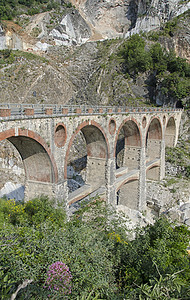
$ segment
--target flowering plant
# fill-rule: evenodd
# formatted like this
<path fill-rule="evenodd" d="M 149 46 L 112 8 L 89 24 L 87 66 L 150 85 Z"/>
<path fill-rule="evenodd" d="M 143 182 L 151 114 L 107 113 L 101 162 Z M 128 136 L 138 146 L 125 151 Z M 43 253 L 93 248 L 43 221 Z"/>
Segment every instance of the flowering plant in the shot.
<path fill-rule="evenodd" d="M 47 274 L 47 278 L 45 283 L 44 288 L 48 288 L 48 290 L 53 290 L 51 291 L 62 293 L 65 295 L 67 295 L 71 293 L 71 280 L 72 278 L 70 270 L 69 272 L 69 267 L 65 264 L 62 262 L 58 261 L 50 265 Z"/>

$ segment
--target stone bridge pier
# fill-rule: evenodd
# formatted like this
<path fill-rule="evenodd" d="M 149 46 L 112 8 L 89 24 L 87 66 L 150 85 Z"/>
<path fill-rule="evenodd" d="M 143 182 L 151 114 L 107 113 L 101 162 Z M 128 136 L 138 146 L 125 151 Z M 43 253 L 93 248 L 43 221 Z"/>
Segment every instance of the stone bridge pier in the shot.
<path fill-rule="evenodd" d="M 146 180 L 161 180 L 165 174 L 165 146 L 176 146 L 182 110 L 178 109 L 145 108 L 72 106 L 52 105 L 35 105 L 1 104 L 0 109 L 0 141 L 7 139 L 18 151 L 22 159 L 25 172 L 25 201 L 43 194 L 60 201 L 65 201 L 66 205 L 70 205 L 88 196 L 99 194 L 112 206 L 126 206 L 132 209 L 143 210 L 146 206 Z M 87 157 L 85 166 L 86 176 L 82 185 L 77 189 L 69 193 L 68 184 L 68 167 L 72 159 L 72 147 L 80 133 L 83 137 L 85 151 Z"/>

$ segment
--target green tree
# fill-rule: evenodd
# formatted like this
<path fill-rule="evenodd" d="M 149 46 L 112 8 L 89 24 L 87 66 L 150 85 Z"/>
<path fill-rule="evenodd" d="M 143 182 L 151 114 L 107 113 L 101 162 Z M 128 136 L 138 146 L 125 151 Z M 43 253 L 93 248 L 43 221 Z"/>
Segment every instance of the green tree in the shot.
<path fill-rule="evenodd" d="M 145 49 L 145 43 L 144 39 L 137 34 L 135 34 L 123 45 L 119 52 L 119 55 L 123 57 L 126 69 L 127 72 L 131 74 L 136 74 L 139 72 L 143 72 L 149 69 L 150 69 L 151 63 L 151 58 L 149 54 Z"/>

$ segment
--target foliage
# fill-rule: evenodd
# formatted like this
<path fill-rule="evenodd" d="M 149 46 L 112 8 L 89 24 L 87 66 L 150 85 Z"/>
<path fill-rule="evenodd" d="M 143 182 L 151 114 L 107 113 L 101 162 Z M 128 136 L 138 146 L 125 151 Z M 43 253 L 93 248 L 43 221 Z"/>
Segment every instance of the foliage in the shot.
<path fill-rule="evenodd" d="M 20 14 L 27 13 L 28 15 L 32 15 L 54 9 L 58 9 L 61 5 L 55 0 L 0 0 L 0 20 L 12 20 L 12 19 Z M 72 7 L 71 3 L 64 3 L 62 6 L 68 7 Z"/>
<path fill-rule="evenodd" d="M 150 67 L 150 57 L 148 53 L 145 49 L 145 42 L 139 35 L 135 34 L 127 41 L 129 42 L 124 43 L 118 54 L 124 58 L 126 70 L 128 73 L 135 74 L 139 72 L 143 72 L 149 69 Z"/>
<path fill-rule="evenodd" d="M 171 296 L 176 295 L 173 291 L 173 287 L 178 284 L 182 294 L 190 292 L 185 288 L 189 281 L 189 262 L 186 249 L 189 239 L 189 232 L 185 226 L 178 226 L 171 224 L 164 217 L 156 221 L 154 225 L 150 225 L 142 229 L 137 229 L 135 239 L 131 240 L 127 237 L 129 233 L 126 227 L 126 219 L 122 216 L 118 216 L 112 209 L 108 208 L 105 202 L 97 198 L 86 204 L 67 220 L 62 207 L 54 207 L 53 203 L 46 198 L 32 200 L 26 203 L 18 203 L 12 200 L 0 200 L 0 214 L 1 218 L 0 229 L 0 273 L 1 277 L 0 284 L 0 299 L 10 299 L 10 295 L 14 293 L 23 282 L 30 279 L 30 284 L 18 292 L 16 299 L 63 299 L 63 289 L 66 284 L 62 279 L 63 271 L 68 280 L 68 292 L 70 288 L 70 278 L 72 273 L 71 292 L 64 296 L 70 299 L 95 299 L 123 299 L 132 296 L 127 299 L 134 299 L 139 294 L 143 300 L 144 292 L 154 295 L 155 289 L 163 291 L 165 287 Z M 155 299 L 152 295 L 149 299 Z M 61 279 L 58 284 L 57 278 Z M 54 287 L 59 288 L 56 292 Z"/>
<path fill-rule="evenodd" d="M 172 51 L 168 53 L 167 51 L 163 49 L 159 43 L 155 43 L 147 49 L 144 38 L 136 34 L 135 34 L 122 44 L 117 54 L 120 59 L 122 58 L 122 62 L 126 73 L 130 74 L 131 78 L 132 77 L 136 76 L 139 72 L 143 72 L 147 71 L 151 72 L 154 78 L 155 86 L 159 84 L 162 92 L 167 98 L 171 98 L 176 100 L 184 98 L 188 96 L 190 92 L 190 67 L 186 60 L 178 57 Z"/>
<path fill-rule="evenodd" d="M 134 283 L 138 285 L 149 283 L 150 279 L 156 278 L 159 279 L 159 274 L 164 277 L 168 274 L 172 274 L 176 272 L 179 272 L 178 276 L 183 279 L 185 284 L 190 281 L 189 265 L 189 261 L 186 249 L 187 249 L 190 234 L 188 230 L 184 225 L 180 226 L 172 225 L 164 216 L 156 221 L 154 225 L 149 225 L 142 229 L 138 229 L 137 231 L 135 240 L 128 244 L 126 251 L 126 255 L 124 259 L 124 263 L 126 267 L 124 280 L 126 288 Z M 178 271 L 183 270 L 182 274 Z"/>
<path fill-rule="evenodd" d="M 150 279 L 149 283 L 141 284 L 141 286 L 136 286 L 138 287 L 131 292 L 130 291 L 126 299 L 130 300 L 141 299 L 152 300 L 156 300 L 160 299 L 165 300 L 171 299 L 175 300 L 182 299 L 188 299 L 186 298 L 190 293 L 190 291 L 189 286 L 185 285 L 183 281 L 176 275 L 179 275 L 175 273 L 171 275 L 169 274 L 163 276 L 159 274 L 159 278 Z M 159 269 L 158 272 L 159 273 Z"/>
<path fill-rule="evenodd" d="M 3 64 L 12 64 L 14 61 L 15 60 L 14 55 L 12 51 L 13 50 L 5 49 L 4 50 L 0 50 L 0 65 Z"/>
<path fill-rule="evenodd" d="M 175 166 L 178 167 L 180 173 L 182 173 L 184 177 L 189 178 L 190 176 L 190 168 L 189 164 L 190 160 L 190 143 L 188 142 L 180 141 L 178 145 L 174 148 L 170 147 L 166 147 L 166 161 L 171 163 Z"/>
<path fill-rule="evenodd" d="M 168 21 L 164 27 L 164 33 L 169 35 L 169 36 L 173 37 L 175 31 L 178 23 L 178 19 L 177 17 L 175 18 L 171 19 L 173 20 Z"/>

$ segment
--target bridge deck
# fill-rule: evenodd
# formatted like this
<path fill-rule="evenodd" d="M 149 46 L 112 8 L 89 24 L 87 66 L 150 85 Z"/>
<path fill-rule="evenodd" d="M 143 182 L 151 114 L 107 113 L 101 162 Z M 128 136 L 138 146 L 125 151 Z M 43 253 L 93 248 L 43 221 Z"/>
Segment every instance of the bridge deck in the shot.
<path fill-rule="evenodd" d="M 120 186 L 128 181 L 135 179 L 138 179 L 139 177 L 139 170 L 137 169 L 133 169 L 135 170 L 132 170 L 128 172 L 123 175 L 118 177 L 117 179 L 116 177 L 115 186 L 117 190 Z"/>
<path fill-rule="evenodd" d="M 126 166 L 122 167 L 121 167 L 117 169 L 116 170 L 116 178 L 117 178 L 127 173 L 128 171 L 128 167 L 124 167 Z"/>
<path fill-rule="evenodd" d="M 78 201 L 88 197 L 95 197 L 96 195 L 100 195 L 105 194 L 106 189 L 105 188 L 105 187 L 94 188 L 94 190 L 90 185 L 86 184 L 69 194 L 68 199 L 68 204 L 69 206 Z"/>
<path fill-rule="evenodd" d="M 48 115 L 48 118 L 50 115 L 55 116 L 59 116 L 70 115 L 68 116 L 77 115 L 94 115 L 99 114 L 103 115 L 112 114 L 124 114 L 128 113 L 132 114 L 139 113 L 143 113 L 164 112 L 162 113 L 168 112 L 172 112 L 181 111 L 181 109 L 172 108 L 140 107 L 129 107 L 121 106 L 123 107 L 111 106 L 104 106 L 74 105 L 71 106 L 55 104 L 23 104 L 9 103 L 11 104 L 4 103 L 0 104 L 0 118 L 7 117 L 15 117 L 17 118 L 21 116 L 30 116 L 31 118 L 35 116 L 44 116 Z M 5 114 L 1 112 L 7 110 L 7 115 L 3 115 Z"/>
<path fill-rule="evenodd" d="M 160 166 L 160 158 L 156 158 L 156 159 L 146 162 L 146 169 L 149 169 L 155 166 L 156 168 L 156 166 Z"/>

